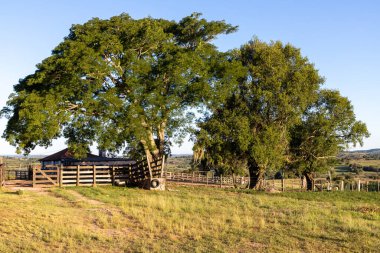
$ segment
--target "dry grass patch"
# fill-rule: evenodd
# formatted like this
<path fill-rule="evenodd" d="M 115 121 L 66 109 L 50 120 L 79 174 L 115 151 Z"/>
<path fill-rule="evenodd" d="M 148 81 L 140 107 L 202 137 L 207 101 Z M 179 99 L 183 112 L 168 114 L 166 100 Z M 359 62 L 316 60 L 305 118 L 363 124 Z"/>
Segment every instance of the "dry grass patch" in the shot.
<path fill-rule="evenodd" d="M 0 192 L 0 214 L 2 218 L 0 222 L 0 252 L 164 252 L 313 252 L 317 251 L 330 252 L 376 252 L 380 246 L 380 215 L 379 210 L 380 194 L 359 192 L 287 193 L 272 194 L 221 189 L 178 187 L 171 191 L 159 192 L 115 187 L 75 188 L 54 189 L 46 194 L 25 191 L 21 194 L 5 192 Z"/>

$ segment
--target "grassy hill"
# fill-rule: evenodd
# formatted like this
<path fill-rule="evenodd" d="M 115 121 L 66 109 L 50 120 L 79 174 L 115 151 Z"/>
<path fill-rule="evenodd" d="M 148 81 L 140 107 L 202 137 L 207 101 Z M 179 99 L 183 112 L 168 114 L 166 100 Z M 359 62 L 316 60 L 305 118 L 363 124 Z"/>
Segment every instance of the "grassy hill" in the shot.
<path fill-rule="evenodd" d="M 39 163 L 38 160 L 38 158 L 20 157 L 4 156 L 2 156 L 3 163 L 5 164 L 6 168 L 10 170 L 15 169 L 26 169 L 28 165 L 32 164 L 33 163 Z"/>
<path fill-rule="evenodd" d="M 380 247 L 380 193 L 359 192 L 323 192 L 281 193 L 276 194 L 204 188 L 194 188 L 169 186 L 169 191 L 159 192 L 137 189 L 110 187 L 53 189 L 49 192 L 0 192 L 0 252 L 231 252 L 377 252 Z"/>
<path fill-rule="evenodd" d="M 172 172 L 179 172 L 190 171 L 191 169 L 192 155 L 175 155 L 168 157 L 168 158 L 166 162 L 166 170 Z"/>

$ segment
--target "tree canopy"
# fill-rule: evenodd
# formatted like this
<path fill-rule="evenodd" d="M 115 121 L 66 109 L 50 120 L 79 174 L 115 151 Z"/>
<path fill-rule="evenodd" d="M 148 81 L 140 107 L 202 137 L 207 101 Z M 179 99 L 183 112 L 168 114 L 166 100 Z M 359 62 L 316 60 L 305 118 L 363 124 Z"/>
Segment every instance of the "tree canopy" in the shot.
<path fill-rule="evenodd" d="M 307 181 L 308 189 L 311 190 L 312 184 L 312 173 L 317 172 L 323 172 L 329 168 L 329 161 L 333 160 L 339 152 L 347 148 L 349 144 L 358 144 L 363 145 L 363 137 L 369 137 L 369 133 L 364 123 L 356 120 L 352 105 L 346 97 L 341 96 L 339 92 L 335 90 L 326 90 L 324 89 L 319 91 L 318 98 L 314 103 L 310 104 L 303 114 L 300 122 L 294 126 L 291 130 L 290 152 L 292 157 L 290 167 L 306 177 Z"/>
<path fill-rule="evenodd" d="M 228 157 L 234 156 L 246 161 L 251 179 L 251 187 L 260 189 L 264 175 L 269 169 L 276 170 L 286 161 L 289 137 L 289 129 L 300 120 L 301 115 L 308 105 L 316 100 L 318 90 L 323 82 L 317 71 L 307 58 L 301 55 L 300 50 L 289 44 L 284 45 L 280 42 L 265 43 L 255 38 L 255 39 L 242 46 L 236 54 L 236 59 L 241 63 L 245 71 L 236 89 L 225 102 L 211 108 L 212 113 L 199 124 L 200 130 L 198 134 L 197 146 L 205 147 L 206 155 L 212 164 L 219 165 L 228 163 Z"/>
<path fill-rule="evenodd" d="M 221 53 L 212 42 L 218 35 L 234 32 L 237 28 L 223 21 L 207 21 L 197 12 L 177 22 L 163 19 L 145 18 L 135 20 L 125 13 L 106 20 L 95 18 L 82 25 L 73 25 L 68 36 L 52 51 L 52 55 L 37 65 L 37 70 L 19 81 L 0 115 L 9 119 L 3 136 L 21 152 L 27 154 L 38 145 L 49 146 L 55 138 L 65 137 L 70 149 L 77 158 L 84 156 L 90 146 L 96 142 L 100 149 L 116 152 L 128 146 L 138 151 L 142 150 L 150 161 L 166 154 L 171 141 L 180 142 L 188 131 L 189 124 L 194 118 L 191 109 L 204 105 L 208 112 L 198 122 L 199 130 L 195 135 L 195 152 L 221 171 L 234 173 L 244 167 L 248 168 L 252 188 L 261 188 L 265 173 L 278 170 L 286 163 L 306 175 L 322 167 L 323 157 L 333 156 L 348 143 L 361 143 L 368 134 L 365 124 L 356 120 L 350 101 L 335 91 L 321 89 L 324 80 L 309 60 L 301 54 L 300 49 L 278 41 L 267 43 L 256 38 L 237 49 Z"/>
<path fill-rule="evenodd" d="M 196 154 L 202 154 L 204 158 L 211 166 L 234 172 L 242 165 L 246 165 L 250 175 L 251 188 L 261 189 L 265 173 L 274 173 L 283 167 L 288 167 L 310 178 L 312 172 L 323 171 L 332 157 L 348 145 L 357 143 L 362 144 L 363 138 L 369 136 L 366 126 L 363 122 L 357 121 L 350 101 L 336 91 L 321 89 L 324 80 L 307 58 L 301 55 L 300 50 L 288 44 L 284 45 L 280 42 L 266 43 L 255 39 L 247 44 L 242 46 L 239 52 L 235 54 L 236 60 L 240 61 L 245 70 L 244 75 L 239 80 L 238 88 L 233 91 L 224 102 L 211 107 L 212 113 L 198 124 L 200 129 L 196 134 L 196 143 L 195 148 Z M 198 151 L 203 149 L 203 153 Z"/>
<path fill-rule="evenodd" d="M 221 54 L 211 42 L 218 35 L 234 32 L 237 28 L 222 21 L 208 21 L 202 18 L 198 12 L 177 22 L 161 19 L 145 18 L 136 20 L 125 14 L 105 20 L 95 18 L 82 25 L 73 25 L 68 36 L 52 51 L 52 55 L 41 62 L 34 73 L 22 79 L 14 87 L 14 91 L 2 112 L 9 120 L 3 136 L 21 152 L 28 153 L 37 145 L 49 146 L 54 139 L 62 136 L 66 138 L 70 149 L 79 157 L 83 156 L 90 145 L 97 141 L 100 148 L 112 151 L 117 151 L 126 146 L 142 147 L 148 157 L 152 158 L 163 154 L 166 141 L 171 138 L 180 141 L 188 122 L 192 119 L 187 110 L 207 101 L 215 88 L 223 85 L 223 79 L 229 79 L 227 70 L 231 60 L 227 54 Z"/>

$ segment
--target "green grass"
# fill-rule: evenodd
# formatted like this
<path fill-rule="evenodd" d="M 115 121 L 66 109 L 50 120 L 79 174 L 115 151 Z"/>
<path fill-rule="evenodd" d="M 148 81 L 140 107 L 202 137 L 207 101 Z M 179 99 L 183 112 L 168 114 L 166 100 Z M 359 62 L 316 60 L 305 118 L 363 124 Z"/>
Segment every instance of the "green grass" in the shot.
<path fill-rule="evenodd" d="M 350 160 L 349 163 L 354 164 L 358 164 L 364 166 L 371 166 L 377 168 L 379 168 L 380 166 L 380 160 L 361 159 L 356 159 L 358 160 Z"/>
<path fill-rule="evenodd" d="M 180 187 L 170 186 L 171 191 L 158 192 L 138 189 L 111 187 L 53 189 L 48 195 L 26 191 L 21 194 L 4 192 L 0 193 L 0 232 L 0 252 L 71 252 L 236 252 L 377 252 L 380 247 L 380 194 L 363 192 L 292 192 L 271 194 L 244 190 Z M 78 193 L 86 197 L 80 199 Z"/>
<path fill-rule="evenodd" d="M 182 156 L 174 156 L 168 157 L 168 158 L 165 165 L 166 170 L 170 172 L 186 172 L 191 170 L 192 155 L 184 155 Z"/>

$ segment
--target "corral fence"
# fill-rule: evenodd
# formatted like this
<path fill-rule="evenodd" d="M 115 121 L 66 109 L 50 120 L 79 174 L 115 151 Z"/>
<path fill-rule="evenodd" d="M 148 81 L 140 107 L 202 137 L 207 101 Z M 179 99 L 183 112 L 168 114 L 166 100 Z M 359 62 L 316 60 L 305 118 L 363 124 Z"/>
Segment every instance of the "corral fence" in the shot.
<path fill-rule="evenodd" d="M 125 183 L 129 185 L 137 185 L 147 179 L 161 176 L 163 161 L 161 160 L 154 161 L 148 165 L 146 160 L 126 164 L 110 165 L 103 166 L 95 165 L 75 165 L 71 166 L 55 165 L 47 165 L 42 168 L 39 166 L 34 166 L 32 175 L 33 181 L 33 187 L 72 186 L 86 186 L 109 185 L 116 185 L 120 183 Z"/>
<path fill-rule="evenodd" d="M 172 182 L 188 184 L 194 184 L 218 187 L 230 187 L 245 188 L 249 183 L 249 177 L 235 176 L 216 176 L 205 171 L 200 171 L 198 172 L 189 173 L 171 172 L 166 172 L 165 175 L 167 181 Z M 316 178 L 313 182 L 313 191 L 375 191 L 380 192 L 380 180 L 358 179 L 347 181 L 340 180 L 338 181 L 331 181 L 324 178 Z M 306 182 L 300 178 L 290 179 L 264 179 L 264 188 L 268 190 L 283 191 L 299 191 L 306 190 Z"/>
<path fill-rule="evenodd" d="M 370 179 L 362 179 L 364 178 L 358 179 L 360 178 L 349 180 L 333 180 L 331 181 L 324 178 L 320 178 L 318 179 L 314 179 L 313 186 L 313 190 L 316 191 L 325 191 L 323 190 L 332 191 L 357 191 L 376 192 L 380 192 L 380 180 Z"/>
<path fill-rule="evenodd" d="M 248 185 L 249 181 L 249 177 L 244 177 L 240 176 L 232 177 L 216 176 L 212 174 L 205 172 L 202 171 L 198 172 L 189 173 L 171 172 L 166 172 L 165 177 L 167 181 L 187 183 L 200 184 L 212 186 L 228 187 L 232 187 L 238 185 L 244 186 Z"/>
<path fill-rule="evenodd" d="M 28 168 L 24 169 L 4 169 L 4 179 L 8 181 L 9 180 L 32 180 L 32 166 L 28 166 Z"/>
<path fill-rule="evenodd" d="M 7 160 L 0 157 L 0 164 L 2 168 L 2 178 L 4 181 L 15 180 L 32 180 L 32 166 L 29 162 L 29 164 L 21 163 L 7 163 Z"/>

